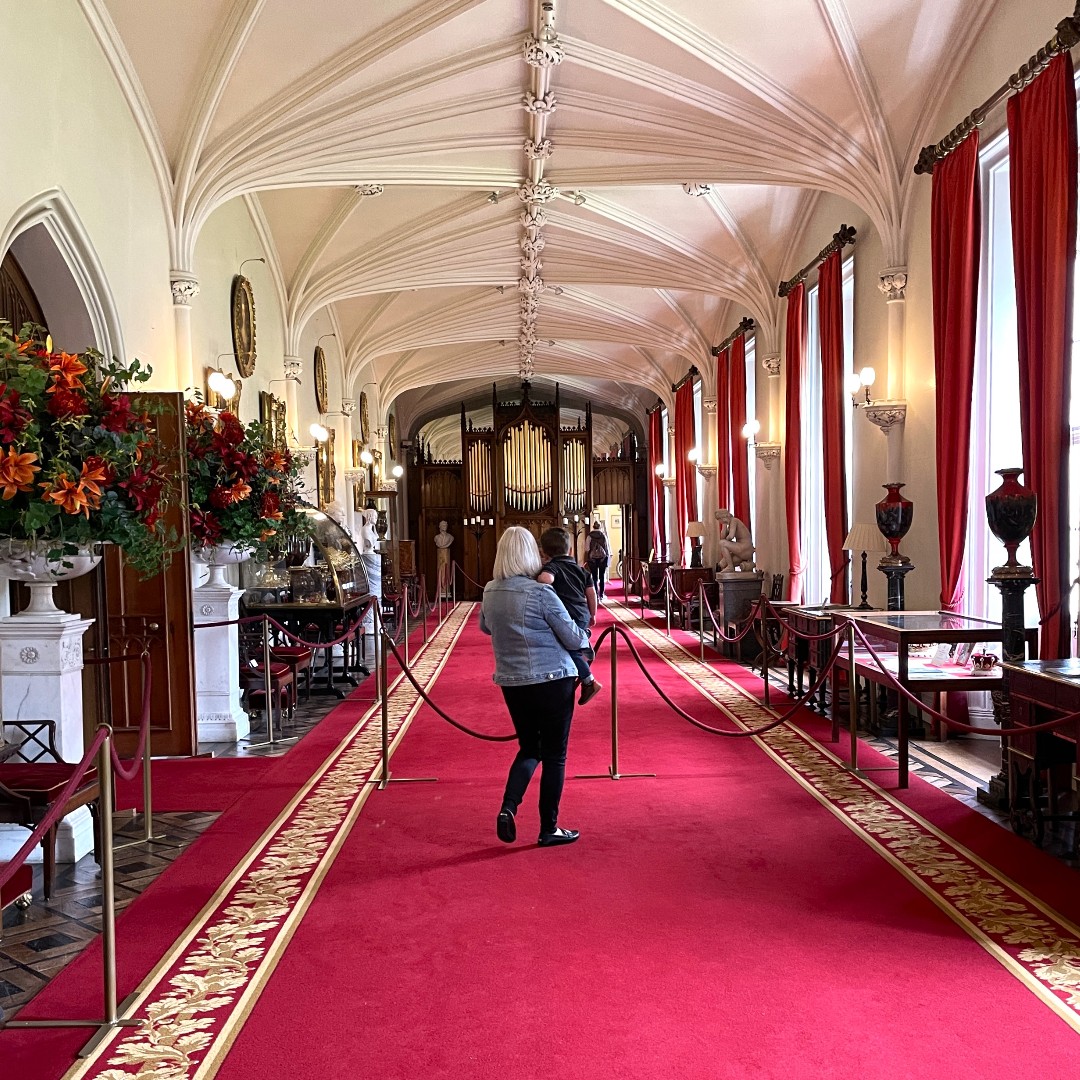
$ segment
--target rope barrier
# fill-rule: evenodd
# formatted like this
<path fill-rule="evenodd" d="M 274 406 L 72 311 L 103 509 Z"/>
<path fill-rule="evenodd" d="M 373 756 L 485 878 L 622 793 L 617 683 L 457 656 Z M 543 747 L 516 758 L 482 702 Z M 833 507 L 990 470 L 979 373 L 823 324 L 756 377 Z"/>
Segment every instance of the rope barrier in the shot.
<path fill-rule="evenodd" d="M 111 733 L 111 729 L 106 725 L 100 725 L 75 770 L 40 822 L 31 832 L 29 838 L 7 863 L 0 867 L 0 889 L 7 883 L 18 869 L 26 860 L 45 835 L 63 816 L 68 801 L 85 777 L 105 740 Z"/>
<path fill-rule="evenodd" d="M 455 561 L 453 567 L 460 571 L 465 580 L 471 583 L 482 592 L 485 586 L 478 582 L 469 575 L 460 564 Z"/>
<path fill-rule="evenodd" d="M 516 733 L 503 736 L 496 736 L 477 732 L 454 720 L 433 701 L 425 690 L 420 686 L 407 665 L 403 662 L 402 658 L 393 642 L 389 640 L 389 650 L 398 662 L 402 672 L 425 703 L 441 718 L 459 730 L 475 738 L 491 742 L 509 742 L 517 739 Z"/>
<path fill-rule="evenodd" d="M 732 738 L 747 738 L 764 734 L 789 721 L 818 691 L 825 681 L 836 662 L 843 645 L 842 641 L 838 642 L 831 657 L 806 695 L 797 701 L 785 714 L 761 728 L 736 731 L 712 727 L 692 716 L 671 700 L 660 687 L 646 667 L 627 631 L 622 626 L 612 626 L 605 629 L 597 639 L 594 650 L 608 637 L 620 636 L 625 642 L 639 668 L 664 702 L 675 712 L 694 726 L 709 733 Z"/>
<path fill-rule="evenodd" d="M 149 727 L 152 687 L 152 668 L 148 651 L 141 654 L 131 654 L 112 657 L 88 657 L 83 661 L 89 665 L 101 665 L 131 661 L 137 659 L 141 661 L 143 682 L 143 691 L 139 725 L 139 736 L 137 746 L 133 757 L 128 759 L 133 763 L 131 770 L 126 769 L 116 750 L 115 739 L 110 741 L 110 751 L 116 775 L 125 781 L 135 780 L 141 770 Z"/>
<path fill-rule="evenodd" d="M 352 638 L 375 601 L 373 597 L 364 604 L 363 608 L 357 609 L 357 616 L 353 624 L 342 636 L 328 641 L 310 642 L 304 639 L 270 616 L 263 615 L 242 617 L 235 620 L 218 621 L 210 623 L 195 623 L 194 629 L 240 625 L 256 622 L 262 622 L 265 617 L 267 622 L 297 645 L 311 649 L 327 649 L 343 643 Z"/>
<path fill-rule="evenodd" d="M 721 627 L 717 622 L 713 610 L 705 601 L 703 588 L 699 588 L 699 606 L 708 613 L 714 632 L 719 639 L 729 644 L 738 644 L 749 633 L 754 624 L 754 615 L 753 610 L 743 625 L 741 630 L 734 636 L 729 636 L 725 627 Z"/>

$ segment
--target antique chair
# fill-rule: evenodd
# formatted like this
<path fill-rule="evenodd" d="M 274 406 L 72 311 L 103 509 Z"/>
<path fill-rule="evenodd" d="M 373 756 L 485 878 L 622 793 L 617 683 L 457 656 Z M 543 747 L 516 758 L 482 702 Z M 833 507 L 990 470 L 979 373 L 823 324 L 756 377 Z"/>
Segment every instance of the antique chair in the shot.
<path fill-rule="evenodd" d="M 22 761 L 0 760 L 0 822 L 16 824 L 31 830 L 42 820 L 73 774 L 77 765 L 63 761 L 55 745 L 55 723 L 51 721 L 5 721 L 6 728 L 21 733 L 22 739 L 14 742 L 11 754 L 18 754 Z M 92 766 L 64 805 L 64 816 L 85 805 L 89 808 L 93 820 L 95 858 L 100 856 L 100 835 L 98 808 L 100 790 L 97 769 Z M 50 899 L 55 873 L 55 853 L 57 826 L 53 825 L 42 837 L 44 897 Z"/>

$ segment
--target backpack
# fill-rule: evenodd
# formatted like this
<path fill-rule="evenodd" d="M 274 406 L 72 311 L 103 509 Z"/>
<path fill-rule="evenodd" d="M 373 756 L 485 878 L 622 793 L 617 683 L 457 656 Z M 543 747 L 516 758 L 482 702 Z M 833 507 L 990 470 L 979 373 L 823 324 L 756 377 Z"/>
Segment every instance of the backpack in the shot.
<path fill-rule="evenodd" d="M 602 533 L 598 531 L 594 531 L 589 534 L 589 554 L 588 558 L 590 562 L 606 562 L 610 557 L 610 553 L 608 549 L 606 536 Z"/>

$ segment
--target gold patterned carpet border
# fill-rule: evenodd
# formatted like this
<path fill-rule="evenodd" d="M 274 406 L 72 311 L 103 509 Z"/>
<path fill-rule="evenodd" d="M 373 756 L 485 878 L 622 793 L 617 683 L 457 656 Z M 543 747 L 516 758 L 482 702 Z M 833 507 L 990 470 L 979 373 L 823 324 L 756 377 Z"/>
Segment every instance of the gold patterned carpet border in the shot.
<path fill-rule="evenodd" d="M 1080 1029 L 1080 929 L 1021 886 L 884 790 L 844 769 L 840 758 L 795 726 L 783 725 L 752 740 L 846 826 L 944 912 L 976 942 L 1078 1033 Z M 761 727 L 779 714 L 621 604 L 608 604 L 610 614 L 744 730 Z"/>
<path fill-rule="evenodd" d="M 120 1029 L 90 1057 L 69 1069 L 63 1080 L 150 1080 L 204 1080 L 214 1075 L 323 880 L 379 776 L 381 745 L 381 709 L 371 706 L 274 821 L 141 986 L 133 1015 L 144 1020 L 139 1028 Z M 459 603 L 409 663 L 419 684 L 428 690 L 441 672 L 474 606 Z M 387 694 L 391 748 L 396 748 L 422 701 L 407 679 L 399 675 Z"/>

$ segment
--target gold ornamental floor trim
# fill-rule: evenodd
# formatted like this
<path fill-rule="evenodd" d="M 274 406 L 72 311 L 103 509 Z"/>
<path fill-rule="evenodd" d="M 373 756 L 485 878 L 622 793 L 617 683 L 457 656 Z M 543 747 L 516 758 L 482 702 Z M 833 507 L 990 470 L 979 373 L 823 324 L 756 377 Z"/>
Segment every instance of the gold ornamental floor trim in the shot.
<path fill-rule="evenodd" d="M 381 750 L 381 707 L 370 706 L 262 835 L 141 985 L 133 1015 L 143 1020 L 141 1027 L 118 1029 L 94 1054 L 70 1067 L 63 1080 L 209 1080 L 219 1067 L 318 890 L 374 786 L 367 782 L 378 778 Z M 409 662 L 415 679 L 427 689 L 436 681 L 473 611 L 473 604 L 458 604 Z M 403 674 L 392 681 L 387 701 L 392 754 L 423 701 Z"/>
<path fill-rule="evenodd" d="M 841 759 L 808 734 L 789 724 L 752 739 L 811 795 L 929 899 L 1018 980 L 1076 1031 L 1080 1033 L 1080 929 L 1024 888 L 884 790 L 844 769 Z M 772 709 L 622 604 L 607 607 L 615 619 L 721 710 L 731 721 L 746 729 L 759 728 L 781 714 Z"/>

